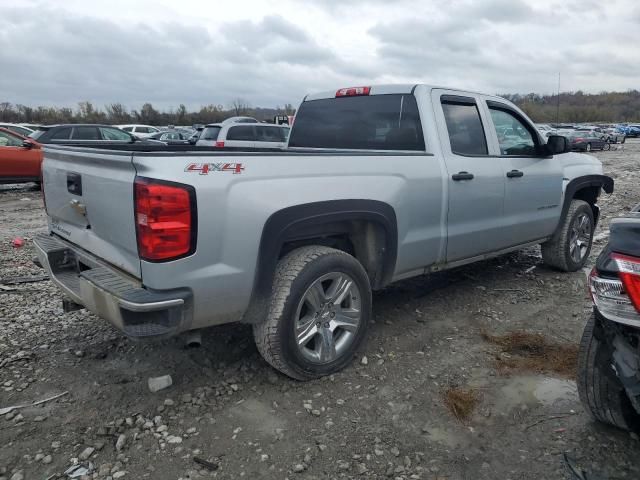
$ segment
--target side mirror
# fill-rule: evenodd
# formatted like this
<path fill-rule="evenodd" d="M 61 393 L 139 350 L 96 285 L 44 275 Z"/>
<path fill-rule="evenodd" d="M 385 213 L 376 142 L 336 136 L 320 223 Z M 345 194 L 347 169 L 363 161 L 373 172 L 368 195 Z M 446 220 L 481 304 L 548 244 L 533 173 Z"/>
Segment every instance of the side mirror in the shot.
<path fill-rule="evenodd" d="M 24 140 L 22 143 L 22 147 L 27 149 L 31 149 L 35 147 L 35 144 L 32 142 L 28 140 Z"/>
<path fill-rule="evenodd" d="M 195 145 L 198 139 L 197 137 L 190 137 L 188 140 L 191 145 Z"/>
<path fill-rule="evenodd" d="M 550 154 L 553 155 L 566 153 L 571 151 L 571 147 L 569 142 L 567 138 L 563 136 L 555 135 L 551 135 L 548 137 L 547 146 Z"/>

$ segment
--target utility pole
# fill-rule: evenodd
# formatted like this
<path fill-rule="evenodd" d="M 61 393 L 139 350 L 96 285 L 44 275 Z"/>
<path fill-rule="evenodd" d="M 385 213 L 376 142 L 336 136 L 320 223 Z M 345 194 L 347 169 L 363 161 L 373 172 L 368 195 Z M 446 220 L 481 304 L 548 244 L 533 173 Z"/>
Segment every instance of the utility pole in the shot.
<path fill-rule="evenodd" d="M 560 99 L 560 72 L 558 72 L 558 80 L 557 99 L 556 119 L 556 124 L 559 123 L 559 119 Z"/>

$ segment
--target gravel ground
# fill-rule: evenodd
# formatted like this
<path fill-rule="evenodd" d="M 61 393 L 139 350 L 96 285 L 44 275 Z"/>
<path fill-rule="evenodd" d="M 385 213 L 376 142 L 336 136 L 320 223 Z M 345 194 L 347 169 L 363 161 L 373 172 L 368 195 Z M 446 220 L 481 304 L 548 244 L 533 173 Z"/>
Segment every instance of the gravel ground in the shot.
<path fill-rule="evenodd" d="M 306 383 L 295 382 L 273 371 L 258 355 L 248 327 L 239 324 L 206 330 L 201 348 L 185 349 L 183 339 L 154 343 L 136 343 L 125 338 L 100 319 L 84 311 L 62 314 L 60 293 L 46 280 L 0 288 L 0 407 L 37 401 L 67 391 L 60 399 L 0 416 L 0 480 L 67 478 L 61 473 L 76 463 L 93 469 L 87 478 L 113 479 L 284 478 L 517 479 L 568 479 L 564 454 L 598 479 L 640 478 L 638 437 L 593 423 L 579 403 L 574 380 L 547 373 L 520 371 L 502 372 L 495 361 L 509 356 L 484 340 L 482 333 L 499 334 L 519 330 L 544 334 L 551 342 L 576 345 L 591 306 L 586 294 L 584 272 L 561 274 L 543 267 L 538 248 L 457 269 L 397 283 L 374 295 L 374 319 L 369 340 L 351 366 L 337 375 Z M 31 261 L 34 251 L 29 239 L 46 228 L 40 192 L 23 186 L 0 186 L 0 278 L 43 274 Z M 636 174 L 640 160 L 640 141 L 628 141 L 624 150 L 596 153 L 616 182 L 616 193 L 601 199 L 602 217 L 591 262 L 605 241 L 608 221 L 640 202 L 640 186 Z M 458 420 L 445 405 L 445 391 L 457 387 L 474 391 L 478 402 L 468 419 Z M 147 387 L 148 378 L 167 374 L 174 378 L 172 387 L 152 394 Z M 16 248 L 10 243 L 17 235 L 26 238 L 25 246 Z M 196 464 L 195 456 L 211 463 Z"/>

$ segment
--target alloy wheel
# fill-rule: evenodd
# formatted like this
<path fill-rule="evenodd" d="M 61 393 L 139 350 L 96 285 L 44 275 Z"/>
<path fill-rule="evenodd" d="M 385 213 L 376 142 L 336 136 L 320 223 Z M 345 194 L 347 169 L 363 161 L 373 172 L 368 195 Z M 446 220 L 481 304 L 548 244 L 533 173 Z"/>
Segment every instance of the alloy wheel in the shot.
<path fill-rule="evenodd" d="M 324 364 L 332 362 L 343 354 L 356 338 L 356 333 L 360 325 L 361 317 L 361 299 L 360 292 L 354 279 L 342 272 L 333 272 L 324 275 L 313 282 L 303 295 L 297 308 L 294 325 L 296 343 L 300 352 L 304 358 L 313 363 Z"/>
<path fill-rule="evenodd" d="M 569 252 L 572 259 L 575 263 L 581 263 L 588 251 L 590 246 L 592 226 L 589 216 L 585 213 L 582 213 L 576 217 L 571 228 L 571 231 L 569 247 Z"/>

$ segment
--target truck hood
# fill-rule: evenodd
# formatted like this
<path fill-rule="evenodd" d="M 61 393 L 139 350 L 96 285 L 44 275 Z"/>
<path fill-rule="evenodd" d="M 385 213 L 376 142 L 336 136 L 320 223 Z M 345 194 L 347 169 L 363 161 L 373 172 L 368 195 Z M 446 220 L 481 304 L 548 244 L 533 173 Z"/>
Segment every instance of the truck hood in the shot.
<path fill-rule="evenodd" d="M 602 174 L 602 163 L 595 157 L 591 155 L 575 152 L 568 152 L 570 153 L 563 154 L 558 157 L 561 161 L 565 167 L 575 167 L 584 166 L 594 170 L 593 173 L 596 174 Z"/>

